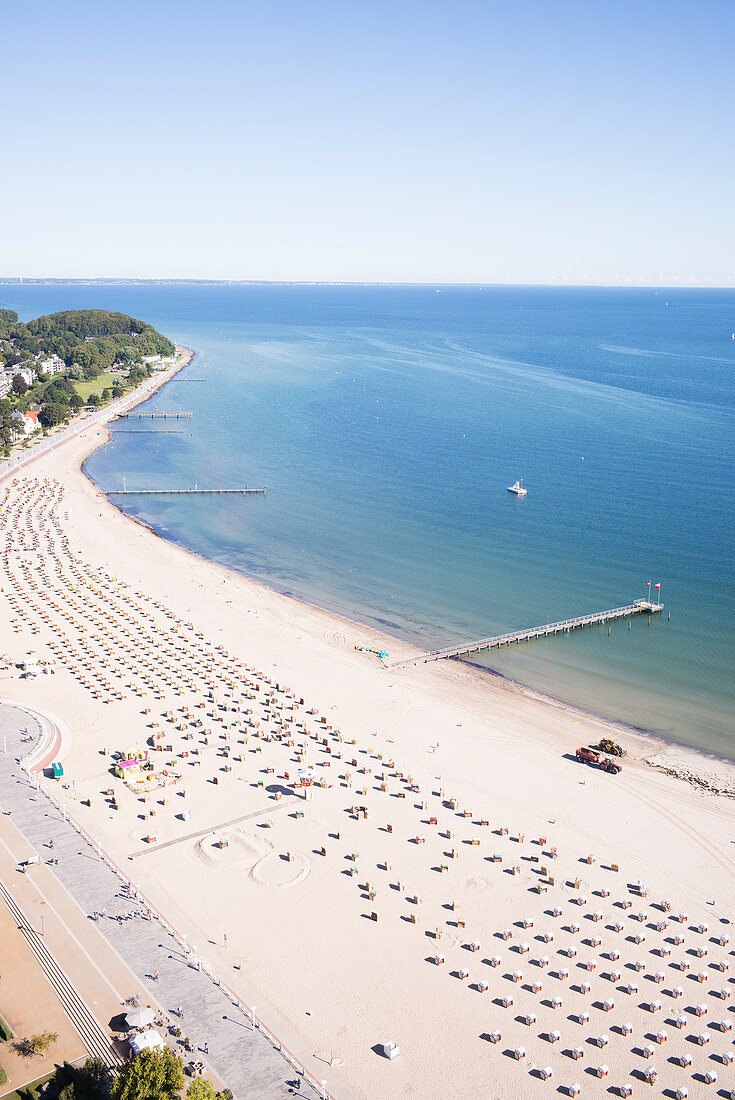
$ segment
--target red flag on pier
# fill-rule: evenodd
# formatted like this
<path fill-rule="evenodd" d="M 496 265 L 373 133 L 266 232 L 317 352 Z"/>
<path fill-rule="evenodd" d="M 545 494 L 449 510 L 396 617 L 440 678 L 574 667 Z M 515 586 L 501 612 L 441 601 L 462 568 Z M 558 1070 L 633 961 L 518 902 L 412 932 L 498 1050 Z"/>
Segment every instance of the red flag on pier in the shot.
<path fill-rule="evenodd" d="M 648 583 L 647 581 L 645 586 L 650 588 L 651 586 L 651 582 L 649 581 Z"/>
<path fill-rule="evenodd" d="M 660 583 L 658 583 L 654 586 L 655 588 L 656 589 L 660 589 L 661 587 Z"/>

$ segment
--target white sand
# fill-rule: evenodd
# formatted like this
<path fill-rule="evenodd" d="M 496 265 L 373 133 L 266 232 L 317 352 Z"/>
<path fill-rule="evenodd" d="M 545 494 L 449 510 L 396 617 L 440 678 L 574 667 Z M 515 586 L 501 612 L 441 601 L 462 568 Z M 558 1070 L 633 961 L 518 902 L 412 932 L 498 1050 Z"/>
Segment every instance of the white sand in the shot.
<path fill-rule="evenodd" d="M 702 776 L 724 792 L 735 792 L 735 768 L 680 749 L 672 749 L 450 662 L 390 672 L 354 644 L 384 645 L 399 657 L 410 647 L 278 594 L 169 545 L 113 508 L 79 472 L 80 461 L 103 437 L 95 430 L 37 461 L 2 505 L 0 543 L 13 539 L 0 594 L 0 651 L 19 661 L 29 649 L 56 662 L 56 675 L 21 681 L 15 669 L 0 674 L 0 693 L 50 711 L 73 732 L 65 769 L 76 784 L 75 814 L 233 989 L 254 1003 L 322 1079 L 359 1097 L 433 1096 L 512 1097 L 527 1089 L 549 1095 L 577 1080 L 584 1096 L 602 1096 L 617 1083 L 650 1093 L 634 1076 L 654 1064 L 659 1076 L 651 1095 L 686 1084 L 692 1098 L 706 1088 L 695 1075 L 717 1070 L 720 1085 L 735 1087 L 735 1070 L 718 1059 L 734 1050 L 731 1034 L 708 1025 L 735 1018 L 730 1001 L 714 994 L 735 989 L 730 971 L 713 968 L 733 962 L 732 945 L 714 943 L 735 913 L 733 799 L 696 785 Z M 156 764 L 184 777 L 144 803 L 110 775 L 109 751 L 147 746 Z M 580 765 L 565 755 L 608 734 L 629 750 L 617 778 Z M 324 787 L 293 791 L 299 745 Z M 663 898 L 690 919 L 657 932 Z M 303 706 L 281 691 L 266 714 L 266 680 L 288 686 Z M 390 1063 L 371 1048 L 392 1038 L 402 1049 Z M 214 680 L 216 703 L 236 710 L 197 706 Z M 161 730 L 170 752 L 153 753 L 150 737 Z M 627 887 L 645 879 L 650 896 L 637 901 Z M 51 477 L 63 484 L 62 502 L 52 510 L 52 498 Z M 669 1040 L 661 1047 L 647 1037 L 663 1029 Z M 701 1031 L 711 1038 L 704 1047 L 686 1037 Z M 687 1010 L 702 1002 L 709 1008 L 702 1020 Z M 610 1076 L 599 1080 L 589 1071 L 605 1063 Z M 533 1071 L 547 1065 L 554 1073 L 545 1083 Z M 519 1062 L 506 1053 L 522 1045 L 528 1054 Z M 683 1013 L 688 1025 L 680 1031 L 668 1021 Z M 670 1061 L 681 1053 L 693 1059 L 687 1068 Z M 591 1041 L 605 1032 L 610 1042 L 601 1050 Z M 114 790 L 119 809 L 111 808 L 103 790 Z M 495 1045 L 483 1037 L 497 1029 L 503 1038 Z M 543 1038 L 552 1029 L 562 1034 L 555 1045 Z M 664 1007 L 653 1014 L 645 1006 L 658 998 Z M 542 895 L 534 887 L 555 877 Z"/>

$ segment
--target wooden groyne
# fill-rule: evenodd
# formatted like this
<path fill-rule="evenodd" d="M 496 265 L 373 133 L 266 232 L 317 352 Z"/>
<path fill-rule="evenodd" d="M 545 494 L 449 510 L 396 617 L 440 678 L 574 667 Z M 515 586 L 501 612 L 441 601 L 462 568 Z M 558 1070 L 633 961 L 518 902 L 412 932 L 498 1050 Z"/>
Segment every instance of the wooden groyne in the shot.
<path fill-rule="evenodd" d="M 152 412 L 134 412 L 119 414 L 116 419 L 165 419 L 187 419 L 191 420 L 193 415 L 191 411 L 184 411 L 162 412 L 155 410 Z"/>
<path fill-rule="evenodd" d="M 391 668 L 406 667 L 420 663 L 462 656 L 554 634 L 565 633 L 578 629 L 640 614 L 654 614 L 663 610 L 663 604 L 641 599 L 630 604 L 582 616 L 507 633 L 422 654 L 392 663 Z"/>
<path fill-rule="evenodd" d="M 266 494 L 266 487 L 258 488 L 241 487 L 237 488 L 200 488 L 196 486 L 191 488 L 157 489 L 153 488 L 131 489 L 113 489 L 105 490 L 105 495 L 109 496 L 116 495 L 235 495 Z"/>

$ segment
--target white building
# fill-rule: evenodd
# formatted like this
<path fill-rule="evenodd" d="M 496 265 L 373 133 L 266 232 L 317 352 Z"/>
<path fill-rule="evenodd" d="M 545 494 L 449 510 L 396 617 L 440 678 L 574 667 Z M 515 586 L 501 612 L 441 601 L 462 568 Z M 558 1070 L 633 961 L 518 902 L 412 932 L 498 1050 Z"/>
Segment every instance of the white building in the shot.
<path fill-rule="evenodd" d="M 37 362 L 36 368 L 40 374 L 46 376 L 58 374 L 65 369 L 65 363 L 60 357 L 53 355 Z"/>
<path fill-rule="evenodd" d="M 39 429 L 38 413 L 29 411 L 25 413 L 16 410 L 10 415 L 15 430 L 27 437 Z"/>
<path fill-rule="evenodd" d="M 0 372 L 0 399 L 4 398 L 10 391 L 12 387 L 12 382 L 13 374 L 8 373 L 4 372 Z"/>
<path fill-rule="evenodd" d="M 9 371 L 11 378 L 11 385 L 14 378 L 19 375 L 26 383 L 29 386 L 34 382 L 35 373 L 33 369 L 29 367 L 22 367 L 20 366 L 16 368 L 10 368 Z"/>

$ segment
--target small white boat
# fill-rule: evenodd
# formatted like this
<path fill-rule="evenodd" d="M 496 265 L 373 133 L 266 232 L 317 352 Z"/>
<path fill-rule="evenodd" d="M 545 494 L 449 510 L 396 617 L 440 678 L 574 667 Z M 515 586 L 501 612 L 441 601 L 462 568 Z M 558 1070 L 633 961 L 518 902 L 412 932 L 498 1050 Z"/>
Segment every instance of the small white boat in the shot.
<path fill-rule="evenodd" d="M 523 487 L 522 480 L 518 480 L 512 485 L 508 487 L 508 491 L 514 494 L 519 496 L 523 496 L 527 495 L 527 490 Z"/>

